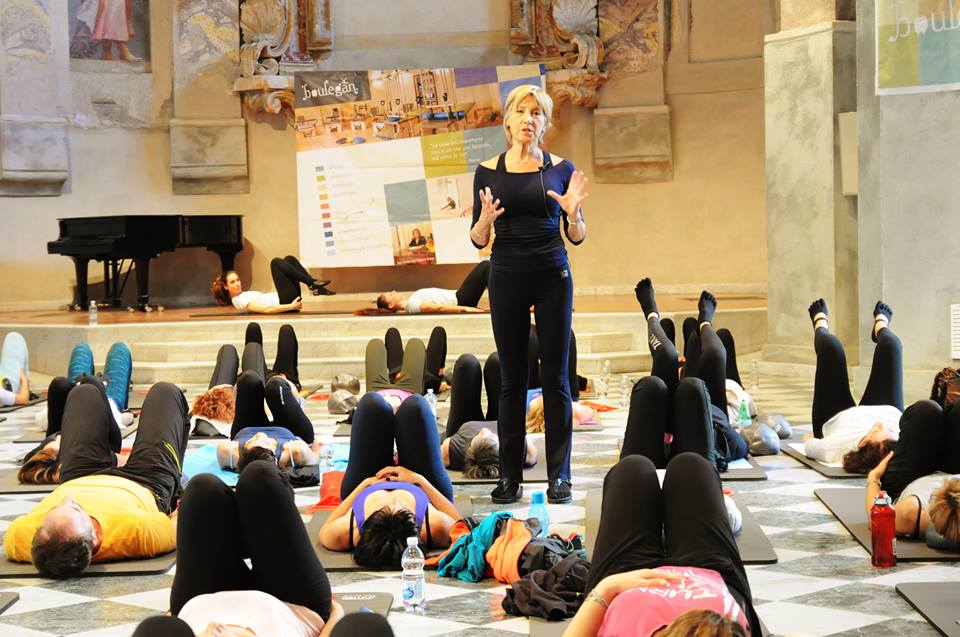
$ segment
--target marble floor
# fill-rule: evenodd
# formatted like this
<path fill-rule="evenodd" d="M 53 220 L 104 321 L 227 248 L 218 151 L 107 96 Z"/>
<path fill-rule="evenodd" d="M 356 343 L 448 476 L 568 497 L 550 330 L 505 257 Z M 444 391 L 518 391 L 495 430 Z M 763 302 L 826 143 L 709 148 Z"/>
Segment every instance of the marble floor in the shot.
<path fill-rule="evenodd" d="M 894 584 L 907 581 L 960 581 L 960 565 L 945 563 L 907 563 L 888 570 L 872 568 L 868 556 L 812 493 L 828 480 L 785 455 L 758 458 L 768 477 L 766 481 L 726 483 L 726 487 L 738 492 L 759 520 L 777 550 L 778 564 L 747 567 L 756 608 L 772 634 L 845 635 L 907 635 L 919 637 L 938 635 L 894 590 Z M 84 578 L 66 581 L 38 579 L 0 580 L 0 590 L 19 593 L 20 600 L 0 616 L 0 635 L 7 637 L 40 637 L 50 635 L 97 637 L 130 635 L 139 620 L 167 609 L 172 574 L 150 576 Z M 475 585 L 438 577 L 432 571 L 427 575 L 427 612 L 423 615 L 406 614 L 396 606 L 388 618 L 397 636 L 476 635 L 495 637 L 529 633 L 528 619 L 506 616 L 500 605 L 506 587 L 490 580 Z M 575 433 L 573 454 L 574 502 L 568 505 L 549 505 L 552 525 L 583 531 L 583 499 L 588 491 L 599 492 L 605 472 L 617 460 L 617 443 L 625 425 L 625 409 L 605 413 L 603 431 Z M 764 377 L 753 393 L 763 411 L 782 413 L 794 424 L 808 422 L 813 384 L 807 379 Z M 23 428 L 32 427 L 36 406 L 8 414 L 0 426 L 0 470 L 10 469 L 27 447 L 11 442 Z M 399 575 L 359 572 L 329 574 L 335 592 L 376 591 L 400 593 Z M 29 510 L 40 495 L 0 495 L 0 533 L 4 532 L 13 518 Z M 326 414 L 325 402 L 311 401 L 308 409 L 322 440 L 331 440 L 336 417 Z M 463 487 L 472 495 L 478 512 L 493 510 L 487 495 L 490 487 Z M 298 491 L 297 504 L 304 507 L 317 500 L 317 488 Z M 607 403 L 618 405 L 621 383 L 615 380 Z M 831 486 L 863 485 L 864 480 L 829 480 Z M 523 504 L 510 510 L 526 514 L 532 489 L 528 489 Z M 441 420 L 447 406 L 441 402 Z"/>

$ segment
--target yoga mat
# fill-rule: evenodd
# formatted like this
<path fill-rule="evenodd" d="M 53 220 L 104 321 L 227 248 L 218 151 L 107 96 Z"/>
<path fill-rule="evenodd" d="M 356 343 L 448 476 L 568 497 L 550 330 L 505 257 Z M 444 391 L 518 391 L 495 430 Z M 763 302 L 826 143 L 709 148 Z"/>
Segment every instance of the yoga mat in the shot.
<path fill-rule="evenodd" d="M 772 544 L 763 531 L 759 523 L 741 499 L 734 492 L 731 496 L 736 504 L 741 514 L 742 520 L 741 530 L 735 537 L 740 556 L 744 564 L 777 564 L 778 558 Z M 588 492 L 585 503 L 586 518 L 585 523 L 585 548 L 591 553 L 599 529 L 602 503 L 602 497 L 600 493 Z M 658 469 L 658 475 L 662 477 L 662 471 Z"/>
<path fill-rule="evenodd" d="M 530 468 L 524 468 L 523 473 L 524 477 L 522 481 L 526 483 L 537 482 L 548 482 L 545 443 L 544 437 L 539 436 L 533 439 L 538 452 L 538 460 L 537 464 Z M 494 484 L 498 482 L 499 477 L 491 478 L 471 479 L 464 477 L 462 471 L 448 469 L 449 476 L 453 484 Z"/>
<path fill-rule="evenodd" d="M 8 413 L 16 411 L 23 408 L 41 403 L 47 400 L 47 396 L 42 396 L 31 400 L 30 399 L 27 403 L 0 407 L 0 413 Z"/>
<path fill-rule="evenodd" d="M 960 582 L 925 582 L 921 583 L 900 583 L 895 586 L 897 592 L 920 614 L 935 628 L 946 637 L 960 637 L 960 589 Z"/>
<path fill-rule="evenodd" d="M 0 594 L 0 614 L 6 611 L 11 606 L 18 601 L 20 597 L 18 593 L 12 593 L 4 592 Z"/>
<path fill-rule="evenodd" d="M 19 470 L 9 470 L 0 472 L 0 494 L 29 493 L 48 493 L 54 490 L 59 484 L 19 484 L 17 476 Z"/>
<path fill-rule="evenodd" d="M 332 435 L 335 437 L 349 437 L 351 434 L 351 429 L 352 425 L 348 424 L 342 424 L 337 426 L 337 428 Z"/>
<path fill-rule="evenodd" d="M 838 488 L 816 489 L 814 493 L 863 547 L 867 552 L 872 554 L 871 532 L 865 508 L 866 487 Z M 896 552 L 898 561 L 960 561 L 960 552 L 942 551 L 928 547 L 924 541 L 896 538 Z"/>
<path fill-rule="evenodd" d="M 165 573 L 176 564 L 176 551 L 152 558 L 92 563 L 79 577 L 144 575 Z M 3 558 L 0 562 L 0 578 L 41 577 L 32 563 L 14 562 Z"/>
<path fill-rule="evenodd" d="M 389 614 L 393 601 L 393 595 L 390 593 L 376 592 L 353 592 L 349 593 L 334 593 L 335 599 L 343 608 L 345 615 L 360 612 L 366 612 L 360 609 L 365 608 L 372 612 L 385 617 Z"/>
<path fill-rule="evenodd" d="M 754 458 L 748 456 L 747 458 L 734 461 L 728 464 L 728 470 L 720 475 L 721 480 L 728 481 L 767 480 L 767 475 Z"/>
<path fill-rule="evenodd" d="M 189 315 L 189 318 L 214 318 L 229 319 L 233 318 L 250 320 L 251 315 L 247 314 L 238 314 L 219 312 L 201 313 Z M 290 313 L 294 315 L 349 315 L 353 314 L 353 310 L 301 310 L 298 312 Z M 285 317 L 290 316 L 290 314 L 284 314 Z"/>
<path fill-rule="evenodd" d="M 38 444 L 43 441 L 46 437 L 45 431 L 30 431 L 23 433 L 20 437 L 13 440 L 13 442 L 18 443 Z M 135 422 L 129 426 L 121 429 L 121 437 L 126 438 L 137 431 L 138 427 L 138 423 Z"/>
<path fill-rule="evenodd" d="M 307 531 L 320 561 L 326 571 L 336 572 L 365 570 L 365 568 L 357 564 L 353 559 L 352 553 L 348 551 L 331 551 L 320 544 L 319 537 L 320 529 L 331 513 L 333 509 L 317 511 L 306 524 Z M 469 495 L 455 495 L 454 503 L 463 518 L 473 514 L 473 508 Z M 433 552 L 428 553 L 427 557 L 441 553 L 447 549 L 440 549 Z"/>
<path fill-rule="evenodd" d="M 808 467 L 813 469 L 822 475 L 829 478 L 856 478 L 863 477 L 863 474 L 852 474 L 845 471 L 842 466 L 834 466 L 828 465 L 807 457 L 804 451 L 803 443 L 787 440 L 782 442 L 781 449 L 785 454 L 797 460 Z"/>

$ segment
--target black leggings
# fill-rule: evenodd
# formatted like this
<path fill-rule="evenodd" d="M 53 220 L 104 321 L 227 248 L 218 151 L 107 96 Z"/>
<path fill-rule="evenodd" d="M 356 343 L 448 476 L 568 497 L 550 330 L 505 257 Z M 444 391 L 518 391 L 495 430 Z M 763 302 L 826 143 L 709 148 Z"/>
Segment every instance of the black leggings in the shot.
<path fill-rule="evenodd" d="M 501 367 L 501 388 L 498 423 L 501 446 L 500 453 L 500 477 L 521 481 L 525 454 L 525 439 L 526 393 L 529 386 L 529 353 L 530 307 L 534 306 L 540 349 L 540 385 L 543 391 L 547 472 L 550 479 L 571 480 L 570 466 L 572 431 L 572 409 L 568 367 L 572 320 L 573 285 L 568 266 L 532 272 L 515 272 L 491 270 L 489 293 L 492 325 Z"/>
<path fill-rule="evenodd" d="M 236 408 L 234 421 L 232 425 L 230 438 L 235 439 L 239 431 L 247 427 L 259 427 L 272 426 L 283 427 L 309 444 L 314 443 L 314 431 L 312 423 L 301 407 L 298 398 L 286 380 L 278 376 L 270 377 L 265 386 L 256 373 L 248 370 L 242 373 L 236 385 Z M 273 416 L 273 422 L 269 421 L 264 410 L 264 400 Z"/>
<path fill-rule="evenodd" d="M 744 567 L 730 526 L 718 476 L 714 466 L 698 454 L 684 453 L 670 459 L 661 489 L 654 463 L 644 456 L 632 455 L 621 459 L 607 474 L 604 480 L 602 510 L 586 591 L 590 591 L 606 576 L 636 569 L 666 566 L 693 566 L 717 571 L 747 616 L 753 636 L 762 635 Z"/>
<path fill-rule="evenodd" d="M 171 591 L 170 608 L 174 614 L 179 613 L 185 603 L 196 596 L 230 590 L 257 590 L 270 594 L 282 601 L 310 608 L 326 620 L 331 613 L 331 587 L 294 501 L 293 491 L 275 463 L 254 460 L 241 474 L 235 492 L 212 474 L 195 475 L 186 488 L 181 502 L 177 532 L 177 567 Z M 252 568 L 245 564 L 246 557 L 251 560 Z"/>
<path fill-rule="evenodd" d="M 395 381 L 390 378 L 397 378 L 397 374 L 391 375 L 390 371 L 388 353 L 399 349 L 400 332 L 388 330 L 386 335 L 389 341 L 397 341 L 388 348 L 384 341 L 373 339 L 367 343 L 365 354 L 366 391 L 381 389 L 399 389 L 418 394 L 423 394 L 424 375 L 426 351 L 422 341 L 417 338 L 409 339 L 402 355 L 398 374 L 403 377 Z"/>
<path fill-rule="evenodd" d="M 404 400 L 395 414 L 385 399 L 376 392 L 368 392 L 360 399 L 353 417 L 348 464 L 341 485 L 341 498 L 346 498 L 364 479 L 372 476 L 385 467 L 394 465 L 394 443 L 397 451 L 397 464 L 420 474 L 449 500 L 453 500 L 453 491 L 449 476 L 442 462 L 439 436 L 435 420 L 423 396 L 413 395 Z"/>
<path fill-rule="evenodd" d="M 539 341 L 536 325 L 531 325 L 529 334 L 528 355 L 528 388 L 534 388 L 541 387 Z M 568 358 L 568 378 L 571 400 L 575 401 L 579 400 L 579 385 L 577 373 L 577 349 L 575 333 L 571 328 Z"/>
<path fill-rule="evenodd" d="M 445 329 L 441 326 L 435 326 L 431 332 L 426 349 L 423 377 L 423 391 L 433 389 L 435 394 L 438 394 L 443 377 L 442 371 L 445 366 L 447 351 L 447 335 Z M 387 329 L 384 339 L 390 383 L 395 383 L 403 365 L 404 355 L 401 336 L 397 328 L 393 327 Z"/>
<path fill-rule="evenodd" d="M 939 471 L 951 474 L 960 474 L 960 410 L 955 405 L 943 410 L 938 403 L 929 400 L 922 400 L 907 407 L 900 420 L 900 433 L 895 452 L 882 478 L 882 487 L 893 498 L 899 497 L 905 487 L 915 479 Z"/>
<path fill-rule="evenodd" d="M 500 386 L 500 368 L 498 356 L 495 351 L 488 356 L 482 370 L 478 359 L 473 354 L 465 353 L 459 357 L 454 367 L 450 401 L 450 410 L 446 426 L 444 438 L 448 438 L 454 435 L 464 423 L 472 421 L 497 421 Z M 480 401 L 481 389 L 484 385 L 487 393 L 487 412 L 484 417 Z"/>
<path fill-rule="evenodd" d="M 103 408 L 107 413 L 109 425 L 106 432 L 106 439 L 112 452 L 119 453 L 122 442 L 121 430 L 115 420 L 103 385 L 97 378 L 89 376 L 82 376 L 77 384 L 64 377 L 57 377 L 52 380 L 48 388 L 48 418 L 46 436 L 49 437 L 61 432 L 68 396 L 74 388 L 80 385 L 89 385 L 96 388 L 102 397 Z"/>
<path fill-rule="evenodd" d="M 457 304 L 461 306 L 477 307 L 480 299 L 488 286 L 490 269 L 490 262 L 486 260 L 478 263 L 465 278 L 456 292 Z"/>
<path fill-rule="evenodd" d="M 220 348 L 209 386 L 211 388 L 217 385 L 236 384 L 238 370 L 243 371 L 251 370 L 257 373 L 265 383 L 274 374 L 283 374 L 299 388 L 301 388 L 298 371 L 298 341 L 294 328 L 288 324 L 282 325 L 278 332 L 277 352 L 272 371 L 267 369 L 263 349 L 263 340 L 260 325 L 254 321 L 247 325 L 242 363 L 238 360 L 236 349 L 231 345 L 225 345 Z"/>
<path fill-rule="evenodd" d="M 712 404 L 725 413 L 727 405 L 726 396 L 727 362 L 728 353 L 724 343 L 711 324 L 707 323 L 701 328 L 689 332 L 685 339 L 685 362 L 683 370 L 683 378 L 699 378 L 704 382 Z M 679 381 L 679 362 L 675 345 L 663 328 L 660 319 L 654 316 L 648 319 L 648 344 L 652 358 L 652 375 L 661 378 L 672 394 Z M 732 335 L 726 331 L 733 349 Z M 685 332 L 689 324 L 685 321 Z"/>
<path fill-rule="evenodd" d="M 300 284 L 311 285 L 316 281 L 295 257 L 289 255 L 283 258 L 273 258 L 270 263 L 271 275 L 281 304 L 288 304 L 301 297 Z"/>
<path fill-rule="evenodd" d="M 817 438 L 823 438 L 823 425 L 834 416 L 844 410 L 856 405 L 851 393 L 844 348 L 839 338 L 824 328 L 815 330 L 814 345 L 817 358 L 812 411 L 813 434 Z M 877 344 L 874 351 L 870 376 L 859 405 L 890 405 L 904 411 L 903 398 L 902 348 L 900 340 L 890 328 L 881 329 L 877 337 Z"/>

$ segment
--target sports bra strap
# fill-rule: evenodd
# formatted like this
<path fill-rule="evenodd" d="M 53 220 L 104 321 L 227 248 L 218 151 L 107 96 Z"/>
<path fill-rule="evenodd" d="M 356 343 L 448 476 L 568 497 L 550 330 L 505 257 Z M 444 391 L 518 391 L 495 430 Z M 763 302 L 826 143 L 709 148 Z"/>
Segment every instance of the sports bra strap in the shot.
<path fill-rule="evenodd" d="M 383 482 L 368 486 L 359 493 L 351 508 L 353 519 L 355 519 L 358 530 L 362 535 L 365 518 L 365 501 L 370 494 L 379 491 L 387 491 L 400 490 L 410 492 L 415 497 L 415 508 L 414 512 L 416 525 L 419 529 L 424 522 L 429 503 L 429 499 L 426 493 L 418 486 L 404 482 Z"/>

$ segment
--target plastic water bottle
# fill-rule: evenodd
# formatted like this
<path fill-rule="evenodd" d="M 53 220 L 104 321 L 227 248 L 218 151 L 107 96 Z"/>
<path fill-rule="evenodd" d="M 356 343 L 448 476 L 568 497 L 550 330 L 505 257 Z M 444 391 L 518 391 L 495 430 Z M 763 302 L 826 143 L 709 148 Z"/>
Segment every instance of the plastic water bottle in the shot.
<path fill-rule="evenodd" d="M 430 390 L 429 388 L 425 397 L 427 403 L 436 421 L 438 409 L 438 400 L 432 388 Z"/>
<path fill-rule="evenodd" d="M 737 428 L 745 428 L 750 426 L 752 422 L 747 403 L 747 400 L 741 400 L 739 408 L 738 421 Z"/>
<path fill-rule="evenodd" d="M 610 364 L 610 360 L 604 360 L 602 364 L 599 383 L 598 382 L 597 391 L 598 399 L 604 402 L 607 398 L 611 377 Z"/>
<path fill-rule="evenodd" d="M 621 377 L 621 389 L 619 401 L 619 406 L 622 408 L 627 408 L 630 402 L 630 386 L 628 377 L 625 375 Z"/>
<path fill-rule="evenodd" d="M 402 600 L 405 611 L 410 612 L 423 612 L 425 605 L 425 601 L 423 589 L 424 577 L 424 556 L 418 545 L 418 537 L 407 537 L 407 546 L 401 558 L 402 573 L 401 578 Z"/>
<path fill-rule="evenodd" d="M 324 445 L 320 451 L 320 471 L 324 472 L 332 470 L 334 467 L 334 456 L 332 447 L 328 445 Z"/>
<path fill-rule="evenodd" d="M 88 315 L 88 321 L 89 325 L 98 325 L 98 310 L 97 305 L 95 300 L 90 300 L 89 304 Z"/>
<path fill-rule="evenodd" d="M 888 568 L 896 565 L 896 554 L 895 511 L 891 503 L 891 499 L 885 491 L 880 491 L 876 497 L 870 513 L 872 552 L 871 562 L 874 567 Z"/>
<path fill-rule="evenodd" d="M 528 517 L 538 519 L 540 523 L 541 529 L 540 536 L 545 537 L 549 536 L 549 524 L 550 526 L 549 512 L 545 503 L 545 495 L 543 491 L 537 491 L 532 494 L 531 501 L 531 505 L 529 510 Z"/>
<path fill-rule="evenodd" d="M 760 381 L 758 360 L 754 358 L 755 359 L 751 359 L 751 390 L 755 390 L 759 389 Z"/>

